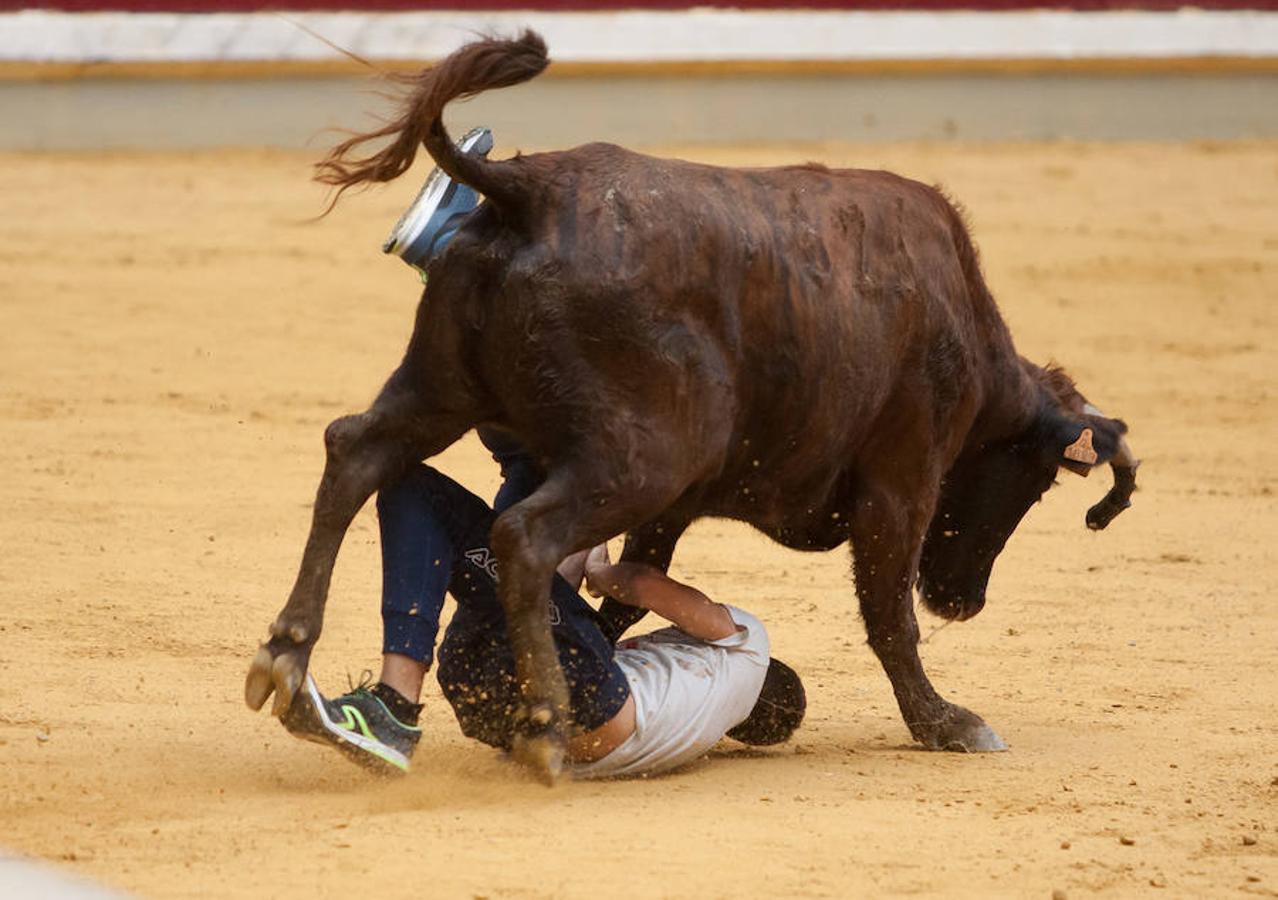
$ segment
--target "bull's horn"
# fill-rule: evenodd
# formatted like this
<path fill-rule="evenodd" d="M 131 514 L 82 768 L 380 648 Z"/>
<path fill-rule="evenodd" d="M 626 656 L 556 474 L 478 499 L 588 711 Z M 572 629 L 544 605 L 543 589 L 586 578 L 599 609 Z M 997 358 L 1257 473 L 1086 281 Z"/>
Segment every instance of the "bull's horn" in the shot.
<path fill-rule="evenodd" d="M 1087 512 L 1086 521 L 1088 528 L 1095 530 L 1103 530 L 1121 512 L 1131 506 L 1130 498 L 1136 486 L 1135 475 L 1140 462 L 1134 456 L 1125 439 L 1120 439 L 1118 451 L 1110 461 L 1114 476 L 1114 485 L 1102 500 Z"/>

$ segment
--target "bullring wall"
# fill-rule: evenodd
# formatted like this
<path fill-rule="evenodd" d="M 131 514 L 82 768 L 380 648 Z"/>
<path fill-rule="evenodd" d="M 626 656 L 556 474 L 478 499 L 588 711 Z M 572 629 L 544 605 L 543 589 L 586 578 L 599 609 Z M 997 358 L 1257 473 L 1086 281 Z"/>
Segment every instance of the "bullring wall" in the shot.
<path fill-rule="evenodd" d="M 628 143 L 842 140 L 1061 138 L 1169 139 L 1278 137 L 1278 0 L 1245 3 L 1209 2 L 1187 9 L 1159 0 L 1120 4 L 1103 2 L 861 3 L 809 0 L 801 10 L 766 2 L 633 4 L 544 0 L 530 5 L 487 0 L 482 9 L 450 10 L 447 2 L 288 0 L 271 4 L 185 0 L 100 3 L 70 0 L 21 9 L 0 5 L 0 148 L 43 149 L 304 145 L 325 127 L 364 124 L 379 82 L 331 46 L 346 48 L 385 69 L 413 69 L 450 51 L 476 32 L 510 33 L 528 25 L 545 34 L 556 63 L 534 84 L 488 95 L 452 113 L 466 122 L 486 121 L 528 146 L 559 146 L 598 138 Z"/>

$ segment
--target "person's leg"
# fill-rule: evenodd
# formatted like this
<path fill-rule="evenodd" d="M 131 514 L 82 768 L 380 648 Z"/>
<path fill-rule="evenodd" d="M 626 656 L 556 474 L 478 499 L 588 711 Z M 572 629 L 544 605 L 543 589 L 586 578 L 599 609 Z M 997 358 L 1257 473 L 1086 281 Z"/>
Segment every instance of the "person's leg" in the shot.
<path fill-rule="evenodd" d="M 382 613 L 384 626 L 383 663 L 376 692 L 407 724 L 414 724 L 424 678 L 430 667 L 450 567 L 440 564 L 449 554 L 452 540 L 444 524 L 457 519 L 456 515 L 439 516 L 430 503 L 423 503 L 423 478 L 470 509 L 471 518 L 480 514 L 478 508 L 449 488 L 441 488 L 435 475 L 424 475 L 420 468 L 398 483 L 383 490 L 377 498 L 383 565 Z M 529 495 L 543 479 L 532 457 L 517 442 L 501 432 L 481 428 L 479 436 L 501 467 L 503 482 L 494 502 L 494 512 L 499 512 Z"/>
<path fill-rule="evenodd" d="M 503 481 L 493 501 L 493 511 L 498 514 L 531 494 L 544 480 L 544 474 L 533 458 L 519 442 L 506 433 L 492 429 L 479 428 L 478 435 L 485 448 L 489 450 L 500 467 Z"/>
<path fill-rule="evenodd" d="M 444 599 L 456 564 L 456 555 L 465 541 L 483 545 L 494 514 L 477 496 L 429 466 L 419 465 L 398 482 L 382 490 L 377 499 L 383 568 L 382 614 L 384 627 L 382 672 L 375 690 L 394 712 L 397 708 L 415 721 L 424 677 L 431 666 Z"/>
<path fill-rule="evenodd" d="M 413 657 L 396 653 L 384 653 L 379 678 L 379 684 L 393 689 L 397 698 L 407 702 L 408 709 L 396 703 L 392 705 L 403 711 L 402 721 L 414 725 L 420 712 L 420 698 L 425 676 L 429 669 L 429 665 Z"/>
<path fill-rule="evenodd" d="M 422 683 L 431 663 L 450 570 L 440 563 L 451 544 L 429 505 L 424 504 L 416 479 L 420 477 L 415 469 L 403 479 L 381 490 L 377 498 L 382 564 L 383 661 L 378 683 L 373 689 L 407 724 L 415 724 Z"/>
<path fill-rule="evenodd" d="M 373 685 L 362 685 L 331 701 L 323 696 L 310 676 L 282 721 L 293 734 L 336 747 L 358 764 L 380 773 L 405 771 L 421 734 L 416 724 L 420 708 L 416 703 L 424 674 L 431 665 L 444 595 L 462 552 L 484 545 L 494 516 L 485 503 L 455 482 L 424 465 L 410 470 L 400 481 L 382 490 L 378 498 L 384 565 L 383 604 L 385 635 L 382 680 Z M 451 585 L 456 597 L 463 593 L 465 583 Z"/>

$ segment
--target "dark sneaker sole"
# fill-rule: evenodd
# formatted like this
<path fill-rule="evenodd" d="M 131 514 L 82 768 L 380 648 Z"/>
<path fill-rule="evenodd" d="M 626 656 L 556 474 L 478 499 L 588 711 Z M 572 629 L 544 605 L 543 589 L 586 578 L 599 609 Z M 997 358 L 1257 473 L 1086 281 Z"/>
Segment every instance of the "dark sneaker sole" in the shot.
<path fill-rule="evenodd" d="M 315 682 L 309 673 L 289 708 L 280 719 L 289 732 L 300 738 L 334 747 L 346 757 L 363 768 L 379 775 L 401 775 L 407 773 L 410 767 L 409 757 L 376 739 L 343 728 L 331 719 Z"/>
<path fill-rule="evenodd" d="M 455 215 L 469 213 L 480 198 L 474 199 L 459 211 L 447 209 L 453 203 L 455 190 L 462 187 L 439 168 L 435 168 L 413 202 L 401 217 L 382 246 L 383 253 L 398 255 L 413 264 L 423 263 L 438 235 Z M 493 146 L 492 132 L 486 128 L 475 128 L 465 135 L 456 143 L 460 153 L 486 156 Z"/>

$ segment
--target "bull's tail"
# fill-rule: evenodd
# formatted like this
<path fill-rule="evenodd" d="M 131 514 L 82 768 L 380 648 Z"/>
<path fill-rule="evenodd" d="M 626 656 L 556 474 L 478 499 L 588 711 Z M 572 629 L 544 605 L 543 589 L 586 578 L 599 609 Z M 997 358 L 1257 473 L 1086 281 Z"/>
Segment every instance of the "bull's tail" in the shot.
<path fill-rule="evenodd" d="M 349 188 L 372 182 L 387 182 L 403 174 L 414 161 L 418 146 L 423 145 L 445 173 L 475 189 L 500 205 L 525 194 L 526 187 L 508 165 L 458 153 L 442 121 L 443 108 L 453 99 L 470 97 L 487 90 L 526 82 L 542 72 L 549 63 L 545 42 L 540 35 L 528 29 L 515 40 L 484 39 L 464 46 L 435 66 L 402 79 L 412 87 L 404 99 L 398 116 L 382 128 L 352 137 L 335 146 L 316 166 L 315 180 L 337 188 L 333 203 Z M 355 151 L 381 138 L 393 139 L 383 149 L 362 158 Z"/>

